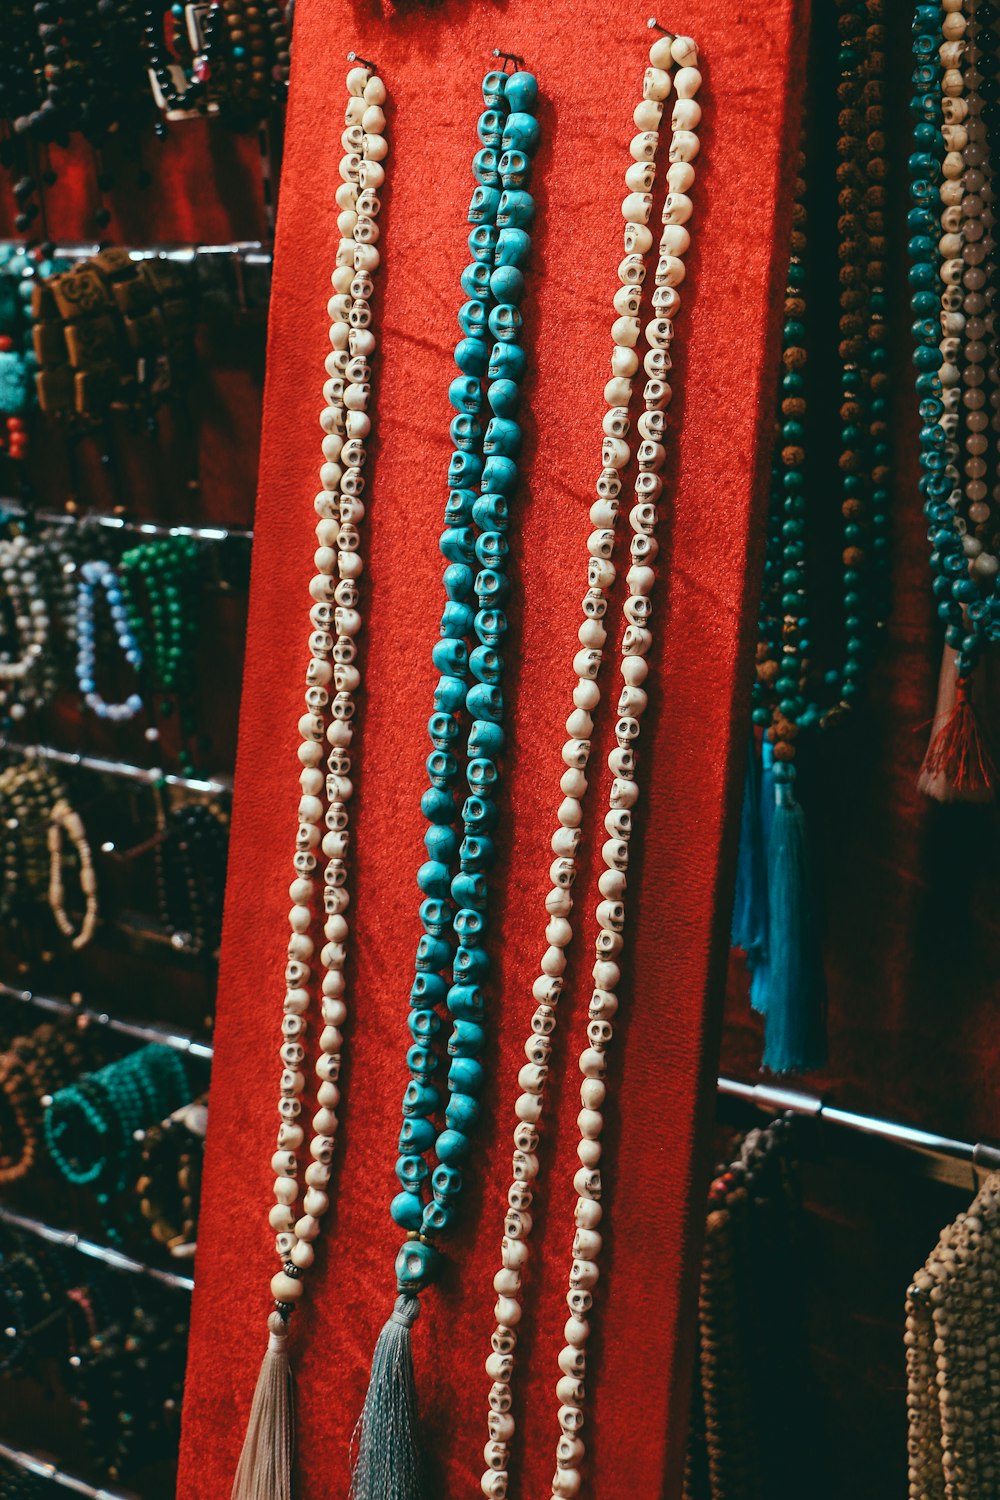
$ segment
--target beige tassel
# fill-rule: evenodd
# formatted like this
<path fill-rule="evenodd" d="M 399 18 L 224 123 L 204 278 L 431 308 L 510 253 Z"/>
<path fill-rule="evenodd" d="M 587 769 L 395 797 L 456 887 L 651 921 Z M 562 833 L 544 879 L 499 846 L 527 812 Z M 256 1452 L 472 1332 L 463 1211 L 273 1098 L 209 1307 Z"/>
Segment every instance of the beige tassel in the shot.
<path fill-rule="evenodd" d="M 291 1500 L 291 1474 L 293 1443 L 293 1381 L 287 1353 L 287 1327 L 278 1313 L 272 1313 L 268 1319 L 269 1339 L 252 1402 L 247 1431 L 233 1486 L 231 1500 Z"/>

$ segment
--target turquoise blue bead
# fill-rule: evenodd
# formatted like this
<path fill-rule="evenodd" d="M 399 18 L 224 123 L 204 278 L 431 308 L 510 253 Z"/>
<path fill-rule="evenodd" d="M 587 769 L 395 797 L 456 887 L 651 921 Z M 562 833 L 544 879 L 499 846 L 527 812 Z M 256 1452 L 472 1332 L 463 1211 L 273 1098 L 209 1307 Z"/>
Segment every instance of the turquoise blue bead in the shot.
<path fill-rule="evenodd" d="M 523 319 L 519 308 L 514 303 L 501 303 L 494 306 L 488 313 L 488 328 L 495 340 L 505 343 L 515 342 L 519 338 L 523 324 Z"/>
<path fill-rule="evenodd" d="M 446 1204 L 435 1198 L 424 1206 L 422 1224 L 424 1232 L 428 1234 L 442 1233 L 452 1228 L 457 1221 L 457 1205 L 452 1203 Z"/>
<path fill-rule="evenodd" d="M 462 1132 L 454 1129 L 445 1129 L 438 1137 L 436 1144 L 436 1153 L 440 1161 L 452 1163 L 460 1163 L 467 1159 L 471 1144 L 468 1136 Z"/>
<path fill-rule="evenodd" d="M 417 874 L 417 884 L 420 890 L 426 895 L 442 898 L 447 895 L 450 887 L 450 876 L 448 866 L 436 860 L 428 860 L 419 867 Z"/>
<path fill-rule="evenodd" d="M 497 151 L 491 147 L 484 147 L 473 156 L 472 161 L 473 174 L 478 182 L 487 186 L 496 187 L 500 186 L 499 167 L 499 159 Z"/>
<path fill-rule="evenodd" d="M 490 109 L 483 112 L 477 120 L 477 133 L 483 145 L 496 149 L 500 148 L 502 141 L 502 133 L 505 120 L 505 113 L 497 109 Z"/>
<path fill-rule="evenodd" d="M 490 294 L 490 281 L 491 271 L 488 263 L 474 260 L 462 271 L 460 283 L 467 298 L 474 300 L 484 301 Z"/>
<path fill-rule="evenodd" d="M 434 750 L 427 758 L 425 762 L 425 768 L 432 785 L 447 789 L 457 776 L 458 764 L 455 756 L 450 753 Z"/>
<path fill-rule="evenodd" d="M 513 417 L 518 410 L 520 399 L 520 389 L 515 381 L 508 379 L 499 379 L 492 382 L 486 393 L 488 404 L 496 417 Z"/>
<path fill-rule="evenodd" d="M 461 870 L 466 873 L 490 869 L 495 856 L 495 847 L 492 840 L 486 835 L 470 832 L 463 841 L 460 850 Z"/>
<path fill-rule="evenodd" d="M 476 1099 L 461 1092 L 452 1092 L 445 1113 L 447 1127 L 469 1135 L 478 1123 L 481 1116 L 481 1107 Z"/>
<path fill-rule="evenodd" d="M 462 982 L 452 984 L 449 990 L 447 1001 L 449 1011 L 456 1020 L 470 1021 L 479 1026 L 482 1022 L 485 1009 L 485 998 L 480 986 L 473 982 Z"/>
<path fill-rule="evenodd" d="M 482 85 L 483 101 L 487 108 L 502 108 L 506 97 L 506 90 L 508 79 L 507 74 L 499 70 L 492 70 L 485 75 Z"/>
<path fill-rule="evenodd" d="M 449 401 L 458 411 L 473 415 L 478 413 L 482 406 L 482 388 L 479 380 L 468 376 L 458 376 L 449 385 Z"/>
<path fill-rule="evenodd" d="M 450 903 L 436 898 L 428 898 L 420 904 L 419 916 L 424 929 L 433 936 L 440 937 L 450 930 L 454 915 L 454 911 Z"/>
<path fill-rule="evenodd" d="M 436 1011 L 428 1009 L 411 1009 L 407 1016 L 407 1024 L 414 1042 L 420 1044 L 426 1044 L 437 1038 L 441 1031 L 442 1025 L 442 1018 Z"/>
<path fill-rule="evenodd" d="M 477 719 L 473 723 L 468 742 L 469 753 L 475 758 L 483 755 L 494 758 L 502 751 L 504 735 L 500 723 L 484 719 Z"/>
<path fill-rule="evenodd" d="M 421 1186 L 429 1175 L 429 1167 L 421 1155 L 406 1154 L 398 1157 L 395 1166 L 395 1171 L 397 1178 L 404 1188 L 412 1192 L 419 1192 Z"/>
<path fill-rule="evenodd" d="M 526 358 L 525 351 L 520 345 L 500 342 L 493 345 L 489 355 L 487 374 L 491 380 L 505 379 L 518 384 L 522 378 L 526 367 Z"/>
<path fill-rule="evenodd" d="M 432 822 L 439 823 L 449 822 L 453 819 L 455 806 L 454 799 L 450 793 L 437 787 L 431 787 L 426 790 L 422 796 L 421 803 L 421 811 L 425 819 Z"/>
<path fill-rule="evenodd" d="M 508 225 L 500 229 L 495 247 L 494 266 L 507 266 L 524 267 L 530 254 L 531 246 L 530 236 L 524 229 Z"/>
<path fill-rule="evenodd" d="M 446 864 L 455 858 L 458 848 L 458 836 L 456 830 L 452 827 L 432 823 L 425 832 L 424 842 L 429 858 Z M 457 731 L 458 727 L 453 719 L 448 719 Z"/>
<path fill-rule="evenodd" d="M 453 453 L 450 460 L 448 474 L 449 488 L 460 488 L 480 483 L 483 472 L 483 461 L 479 455 L 459 450 Z"/>
<path fill-rule="evenodd" d="M 459 947 L 455 954 L 454 965 L 455 978 L 463 982 L 482 983 L 487 977 L 491 966 L 489 954 L 482 948 L 469 948 Z"/>
<path fill-rule="evenodd" d="M 509 495 L 517 485 L 517 465 L 511 458 L 501 455 L 492 455 L 487 459 L 482 471 L 482 481 L 484 489 Z"/>
<path fill-rule="evenodd" d="M 455 744 L 460 734 L 460 727 L 456 719 L 448 714 L 439 712 L 432 715 L 428 722 L 428 734 L 435 749 L 448 750 Z"/>
<path fill-rule="evenodd" d="M 537 106 L 538 96 L 538 85 L 534 75 L 527 71 L 520 70 L 508 76 L 505 94 L 507 106 L 511 112 L 533 112 Z"/>
<path fill-rule="evenodd" d="M 503 189 L 496 217 L 497 224 L 502 227 L 512 227 L 525 229 L 531 225 L 535 211 L 534 199 L 530 194 L 522 189 Z"/>
<path fill-rule="evenodd" d="M 477 984 L 452 984 L 447 1003 L 450 1014 L 455 1018 L 472 1021 L 481 1024 L 485 1014 L 485 1000 L 482 990 Z"/>
<path fill-rule="evenodd" d="M 419 1194 L 403 1191 L 393 1197 L 390 1207 L 390 1214 L 395 1223 L 404 1230 L 419 1230 L 422 1224 L 423 1214 L 423 1205 Z"/>
<path fill-rule="evenodd" d="M 408 1049 L 406 1056 L 407 1067 L 412 1076 L 420 1080 L 427 1080 L 438 1070 L 439 1060 L 435 1053 L 422 1044 L 415 1044 Z"/>
<path fill-rule="evenodd" d="M 488 889 L 485 879 L 480 875 L 460 871 L 452 878 L 451 889 L 452 896 L 457 905 L 484 908 L 486 904 Z"/>
<path fill-rule="evenodd" d="M 464 525 L 469 523 L 473 518 L 474 507 L 477 499 L 477 492 L 469 489 L 450 490 L 445 509 L 445 525 Z"/>
<path fill-rule="evenodd" d="M 479 225 L 493 222 L 497 217 L 499 203 L 503 192 L 495 187 L 480 184 L 475 189 L 472 195 L 466 221 L 472 224 Z"/>
<path fill-rule="evenodd" d="M 435 1201 L 444 1204 L 460 1193 L 462 1185 L 462 1174 L 458 1168 L 446 1164 L 439 1164 L 431 1174 L 431 1185 Z"/>
<path fill-rule="evenodd" d="M 500 644 L 507 632 L 508 624 L 506 617 L 502 609 L 493 607 L 479 610 L 475 615 L 474 624 L 475 633 L 483 644 L 495 646 Z"/>
<path fill-rule="evenodd" d="M 476 1058 L 457 1055 L 450 1060 L 448 1075 L 448 1087 L 451 1092 L 477 1097 L 485 1084 L 486 1078 L 485 1068 Z M 472 989 L 470 985 L 461 988 Z"/>
<path fill-rule="evenodd" d="M 499 684 L 503 674 L 504 662 L 502 656 L 498 654 L 494 648 L 482 645 L 475 647 L 469 658 L 469 665 L 472 675 L 479 681 L 492 684 Z"/>
<path fill-rule="evenodd" d="M 503 714 L 503 695 L 499 688 L 487 683 L 476 683 L 468 689 L 466 701 L 469 710 L 476 718 L 487 719 L 499 723 Z"/>
<path fill-rule="evenodd" d="M 448 675 L 442 675 L 439 679 L 434 692 L 434 699 L 435 707 L 446 712 L 453 713 L 459 712 L 464 704 L 466 692 L 466 682 L 463 677 Z"/>
<path fill-rule="evenodd" d="M 443 609 L 440 627 L 441 637 L 447 639 L 462 640 L 469 635 L 474 623 L 475 615 L 469 605 L 456 601 L 448 601 Z"/>
<path fill-rule="evenodd" d="M 483 428 L 477 417 L 464 413 L 458 413 L 452 420 L 450 427 L 450 436 L 453 444 L 457 447 L 471 450 L 479 446 L 483 433 Z"/>
<path fill-rule="evenodd" d="M 486 1043 L 486 1034 L 484 1028 L 478 1023 L 464 1019 L 456 1019 L 447 1046 L 449 1057 L 477 1057 L 482 1054 Z"/>
<path fill-rule="evenodd" d="M 482 337 L 486 332 L 488 325 L 488 310 L 486 305 L 482 300 L 472 299 L 462 304 L 458 313 L 458 323 L 463 333 L 469 337 Z"/>
<path fill-rule="evenodd" d="M 411 1155 L 421 1157 L 434 1143 L 435 1130 L 431 1121 L 417 1117 L 408 1117 L 404 1119 L 399 1138 L 399 1150 L 402 1155 Z"/>
<path fill-rule="evenodd" d="M 472 519 L 481 530 L 505 531 L 509 522 L 509 507 L 506 498 L 501 495 L 486 494 L 480 497 L 473 506 Z"/>
<path fill-rule="evenodd" d="M 474 227 L 468 236 L 468 248 L 474 259 L 489 262 L 493 261 L 497 241 L 498 231 L 494 225 L 485 224 Z"/>
<path fill-rule="evenodd" d="M 428 1117 L 436 1113 L 441 1106 L 441 1094 L 435 1087 L 411 1079 L 404 1092 L 402 1106 L 404 1114 Z"/>
<path fill-rule="evenodd" d="M 456 365 L 463 374 L 473 377 L 481 377 L 486 373 L 489 357 L 489 347 L 485 340 L 478 338 L 465 338 L 459 342 L 454 351 L 454 360 Z"/>
<path fill-rule="evenodd" d="M 494 416 L 487 425 L 483 444 L 484 452 L 489 455 L 498 453 L 515 459 L 520 452 L 522 437 L 520 426 L 513 420 Z"/>
<path fill-rule="evenodd" d="M 495 827 L 499 819 L 499 810 L 493 801 L 476 794 L 466 799 L 462 811 L 463 822 L 470 828 L 486 830 Z"/>
<path fill-rule="evenodd" d="M 418 972 L 443 970 L 452 960 L 453 954 L 452 944 L 424 933 L 418 943 L 416 958 Z"/>
<path fill-rule="evenodd" d="M 445 569 L 442 575 L 442 581 L 448 600 L 463 602 L 469 598 L 474 590 L 474 575 L 467 563 L 454 563 Z M 463 527 L 453 529 L 463 531 L 467 529 Z"/>
<path fill-rule="evenodd" d="M 489 275 L 489 287 L 490 293 L 496 302 L 517 304 L 521 301 L 525 285 L 524 276 L 518 268 L 511 266 L 497 266 Z"/>
<path fill-rule="evenodd" d="M 397 1290 L 402 1294 L 415 1294 L 424 1289 L 434 1278 L 440 1268 L 440 1256 L 434 1247 L 419 1240 L 407 1240 L 398 1252 L 395 1263 Z"/>

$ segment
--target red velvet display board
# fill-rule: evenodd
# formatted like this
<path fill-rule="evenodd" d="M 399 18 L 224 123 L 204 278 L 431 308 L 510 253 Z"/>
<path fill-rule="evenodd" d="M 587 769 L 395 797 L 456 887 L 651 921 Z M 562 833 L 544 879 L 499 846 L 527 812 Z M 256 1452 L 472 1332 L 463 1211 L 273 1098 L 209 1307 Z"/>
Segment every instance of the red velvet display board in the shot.
<path fill-rule="evenodd" d="M 350 1010 L 334 1202 L 293 1337 L 298 1372 L 299 1500 L 347 1496 L 349 1438 L 364 1394 L 373 1342 L 394 1298 L 393 1261 L 400 1235 L 388 1217 L 408 1038 L 405 1022 L 419 924 L 414 874 L 423 855 L 419 809 L 441 595 L 437 543 L 447 485 L 449 402 L 481 79 L 495 46 L 522 54 L 540 81 L 542 139 L 532 184 L 539 210 L 526 300 L 525 481 L 514 506 L 508 738 L 500 856 L 491 905 L 497 965 L 490 983 L 493 1070 L 482 1131 L 442 1285 L 428 1293 L 413 1339 L 434 1499 L 479 1493 L 488 1381 L 485 1376 L 517 1071 L 533 1005 L 530 986 L 543 945 L 543 910 L 592 489 L 597 474 L 627 142 L 648 44 L 646 12 L 601 0 L 543 6 L 473 0 L 391 15 L 333 0 L 297 0 L 292 93 L 278 231 L 256 540 L 207 1160 L 179 1492 L 187 1500 L 227 1497 L 263 1346 L 274 1255 L 268 1226 L 288 884 L 298 795 L 295 726 L 301 707 L 329 274 L 333 262 L 346 50 L 375 58 L 389 87 L 390 180 L 383 197 L 375 431 L 365 527 L 366 690 L 357 735 Z M 605 1173 L 607 1238 L 591 1353 L 586 1495 L 608 1500 L 678 1491 L 687 1401 L 687 1358 L 705 1184 L 701 1128 L 710 1120 L 731 885 L 732 837 L 745 740 L 748 661 L 768 454 L 758 448 L 758 414 L 774 388 L 784 240 L 800 92 L 804 7 L 791 0 L 697 0 L 663 19 L 699 38 L 705 78 L 693 241 L 678 332 L 650 713 L 643 723 L 644 832 L 633 848 L 633 941 L 613 1059 Z M 519 1433 L 512 1495 L 546 1494 L 557 1434 L 554 1389 L 571 1241 L 578 1079 L 574 1060 L 585 1024 L 593 935 L 591 872 L 599 852 L 604 742 L 595 749 L 591 816 L 578 886 L 581 930 L 553 1063 L 517 1393 Z"/>

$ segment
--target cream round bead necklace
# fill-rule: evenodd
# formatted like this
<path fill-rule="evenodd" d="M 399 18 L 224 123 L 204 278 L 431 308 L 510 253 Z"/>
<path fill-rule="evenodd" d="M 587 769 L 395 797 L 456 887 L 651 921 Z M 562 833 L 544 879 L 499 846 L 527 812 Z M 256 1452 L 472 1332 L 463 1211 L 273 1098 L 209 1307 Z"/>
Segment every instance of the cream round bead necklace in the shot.
<path fill-rule="evenodd" d="M 357 659 L 361 620 L 358 581 L 363 571 L 359 526 L 363 518 L 372 353 L 375 348 L 370 300 L 379 263 L 378 190 L 385 178 L 385 86 L 369 65 L 350 69 L 337 193 L 339 241 L 329 303 L 331 351 L 325 361 L 321 486 L 313 504 L 317 515 L 304 712 L 299 721 L 300 798 L 294 856 L 283 1013 L 274 1196 L 269 1218 L 281 1267 L 270 1282 L 276 1309 L 268 1316 L 269 1341 L 233 1491 L 233 1500 L 251 1500 L 265 1491 L 272 1500 L 290 1496 L 291 1426 L 286 1345 L 289 1315 L 303 1293 L 303 1273 L 313 1264 L 322 1219 L 329 1206 L 330 1165 L 335 1145 L 346 989 L 344 972 L 349 934 L 347 872 L 355 695 L 362 684 Z M 319 853 L 322 857 L 323 944 L 319 952 L 321 1027 L 316 1065 L 318 1082 L 300 1215 L 300 1158 L 307 1132 L 300 1122 L 308 1017 L 314 1007 L 315 909 Z"/>
<path fill-rule="evenodd" d="M 629 406 L 644 344 L 644 411 L 637 424 L 640 436 L 627 599 L 615 748 L 608 757 L 612 776 L 597 916 L 599 931 L 587 1044 L 581 1057 L 580 1169 L 574 1180 L 578 1195 L 566 1347 L 560 1356 L 560 1435 L 552 1494 L 574 1496 L 581 1485 L 584 1349 L 600 1239 L 600 1142 L 605 1094 L 604 1053 L 611 1039 L 624 919 L 628 844 L 636 795 L 634 746 L 645 706 L 651 590 L 666 408 L 670 401 L 670 348 L 690 237 L 687 229 L 699 124 L 697 49 L 691 38 L 663 35 L 654 42 L 633 119 L 639 133 L 631 140 L 623 203 L 625 257 L 617 268 L 621 285 L 614 298 L 613 346 L 596 501 L 591 508 L 586 590 L 573 668 L 576 678 L 562 753 L 561 802 L 552 839 L 551 888 L 546 898 L 545 947 L 532 991 L 536 1004 L 519 1079 L 513 1159 L 496 1289 L 495 1326 L 485 1370 L 491 1380 L 483 1494 L 498 1500 L 508 1495 L 510 1453 L 515 1430 L 511 1389 L 522 1309 L 520 1293 L 532 1226 L 531 1206 L 537 1191 L 539 1125 L 572 925 L 573 895 L 594 717 L 599 704 L 608 593 L 616 577 L 614 558 L 621 475 L 631 459 Z M 670 162 L 650 321 L 643 328 L 639 314 L 653 236 L 648 226 L 661 122 L 676 66 Z"/>

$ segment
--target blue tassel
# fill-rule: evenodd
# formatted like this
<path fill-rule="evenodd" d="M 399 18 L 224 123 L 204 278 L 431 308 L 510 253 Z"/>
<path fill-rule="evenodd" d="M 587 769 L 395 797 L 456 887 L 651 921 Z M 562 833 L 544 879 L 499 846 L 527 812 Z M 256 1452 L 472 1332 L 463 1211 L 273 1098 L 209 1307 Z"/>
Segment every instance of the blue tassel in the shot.
<path fill-rule="evenodd" d="M 821 951 L 817 939 L 810 904 L 804 813 L 794 793 L 794 779 L 786 774 L 775 782 L 775 798 L 768 845 L 769 928 L 764 1067 L 775 1073 L 799 1073 L 821 1066 L 826 1060 L 825 1016 L 826 998 Z"/>
<path fill-rule="evenodd" d="M 751 734 L 746 766 L 731 938 L 732 946 L 743 950 L 752 969 L 766 953 L 767 901 L 767 873 L 760 800 L 760 782 L 755 741 Z"/>
<path fill-rule="evenodd" d="M 352 1500 L 421 1500 L 420 1457 L 416 1436 L 417 1404 L 410 1332 L 421 1308 L 417 1296 L 398 1295 L 394 1310 L 380 1334 L 373 1357 L 370 1384 L 354 1436 L 356 1447 L 350 1495 Z"/>
<path fill-rule="evenodd" d="M 759 942 L 747 955 L 747 962 L 751 972 L 750 1001 L 752 1009 L 761 1015 L 767 1013 L 770 986 L 770 969 L 768 959 L 769 941 L 770 903 L 768 891 L 768 873 L 770 838 L 775 806 L 773 767 L 773 746 L 765 736 L 762 745 L 760 786 L 758 795 L 759 831 L 763 918 Z"/>

